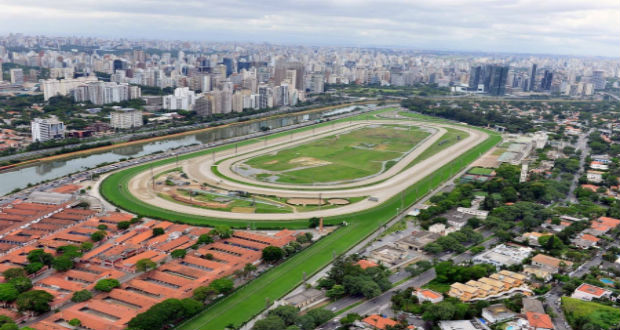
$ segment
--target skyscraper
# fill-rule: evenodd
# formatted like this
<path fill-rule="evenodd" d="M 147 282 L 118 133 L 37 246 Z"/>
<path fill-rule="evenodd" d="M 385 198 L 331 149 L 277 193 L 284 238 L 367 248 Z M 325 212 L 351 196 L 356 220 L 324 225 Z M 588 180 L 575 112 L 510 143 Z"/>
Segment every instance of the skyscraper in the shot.
<path fill-rule="evenodd" d="M 542 78 L 540 86 L 542 90 L 549 90 L 551 89 L 551 85 L 553 78 L 553 73 L 548 70 L 546 70 L 545 69 L 543 78 Z"/>
<path fill-rule="evenodd" d="M 595 70 L 592 75 L 592 79 L 591 80 L 594 86 L 594 89 L 597 90 L 605 89 L 606 81 L 605 76 L 605 72 L 601 70 Z"/>
<path fill-rule="evenodd" d="M 496 96 L 500 96 L 505 94 L 505 90 L 509 68 L 508 66 L 492 65 L 488 66 L 489 75 L 489 79 L 488 88 L 484 89 L 491 95 Z"/>
<path fill-rule="evenodd" d="M 529 86 L 529 90 L 534 90 L 536 85 L 535 82 L 537 66 L 537 64 L 533 64 L 531 69 Z"/>
<path fill-rule="evenodd" d="M 469 83 L 468 82 L 469 90 L 477 90 L 480 82 L 482 67 L 480 66 L 472 66 L 470 70 Z"/>

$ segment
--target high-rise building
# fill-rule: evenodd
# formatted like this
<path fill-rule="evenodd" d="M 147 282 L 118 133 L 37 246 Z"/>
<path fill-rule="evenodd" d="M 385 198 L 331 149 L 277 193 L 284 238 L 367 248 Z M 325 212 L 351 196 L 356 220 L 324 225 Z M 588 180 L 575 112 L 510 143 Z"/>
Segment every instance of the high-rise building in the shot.
<path fill-rule="evenodd" d="M 43 142 L 55 139 L 63 139 L 65 134 L 65 128 L 64 123 L 60 121 L 55 117 L 48 118 L 36 118 L 31 122 L 31 126 L 32 142 Z"/>
<path fill-rule="evenodd" d="M 195 92 L 188 89 L 188 87 L 180 87 L 175 89 L 173 95 L 169 95 L 163 96 L 162 103 L 162 108 L 166 110 L 192 110 L 194 106 L 196 98 Z"/>
<path fill-rule="evenodd" d="M 595 91 L 596 90 L 600 90 L 605 89 L 606 82 L 605 73 L 604 71 L 600 70 L 595 70 L 593 72 L 591 81 L 594 86 Z"/>
<path fill-rule="evenodd" d="M 143 126 L 143 117 L 141 111 L 133 108 L 119 108 L 111 112 L 110 116 L 110 124 L 112 128 L 117 129 L 127 129 L 139 127 Z"/>
<path fill-rule="evenodd" d="M 234 64 L 233 59 L 229 58 L 223 58 L 222 64 L 226 66 L 226 75 L 227 77 L 231 75 L 234 71 Z"/>
<path fill-rule="evenodd" d="M 198 115 L 203 117 L 211 115 L 215 113 L 213 108 L 214 106 L 214 95 L 210 92 L 208 93 L 204 93 L 201 97 L 197 98 L 194 106 L 194 110 Z"/>
<path fill-rule="evenodd" d="M 485 91 L 489 94 L 495 96 L 501 96 L 505 94 L 505 90 L 509 68 L 508 66 L 492 65 L 489 68 L 489 79 L 488 88 L 485 87 Z"/>
<path fill-rule="evenodd" d="M 20 85 L 22 85 L 24 82 L 24 74 L 22 69 L 20 68 L 12 68 L 14 69 L 10 69 L 10 78 L 11 84 Z"/>
<path fill-rule="evenodd" d="M 537 64 L 533 64 L 531 69 L 530 76 L 529 89 L 527 90 L 534 90 L 536 85 L 536 76 Z"/>
<path fill-rule="evenodd" d="M 551 86 L 553 78 L 553 73 L 548 70 L 545 70 L 544 73 L 542 80 L 540 85 L 541 89 L 547 91 L 551 89 Z"/>
<path fill-rule="evenodd" d="M 472 66 L 470 69 L 470 73 L 468 85 L 470 90 L 477 90 L 480 83 L 482 68 L 481 66 Z"/>
<path fill-rule="evenodd" d="M 84 84 L 93 82 L 97 82 L 97 78 L 94 76 L 88 76 L 86 77 L 81 77 L 73 79 L 61 79 L 63 80 L 52 79 L 42 80 L 40 85 L 44 95 L 44 100 L 46 101 L 55 96 L 66 96 L 70 95 L 73 90 L 79 86 Z"/>
<path fill-rule="evenodd" d="M 312 92 L 317 93 L 323 93 L 324 91 L 324 76 L 321 74 L 312 74 L 311 79 L 311 88 Z"/>

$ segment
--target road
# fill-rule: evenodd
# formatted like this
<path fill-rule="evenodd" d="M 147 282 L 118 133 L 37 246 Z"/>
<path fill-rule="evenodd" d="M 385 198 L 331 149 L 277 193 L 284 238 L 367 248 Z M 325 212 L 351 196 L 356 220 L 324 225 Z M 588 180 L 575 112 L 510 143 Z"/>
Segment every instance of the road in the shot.
<path fill-rule="evenodd" d="M 603 261 L 602 256 L 604 252 L 605 251 L 599 250 L 594 257 L 588 260 L 575 270 L 568 274 L 570 275 L 568 276 L 580 278 L 581 277 L 587 273 L 590 272 L 590 268 L 594 267 L 598 267 L 602 262 Z"/>
<path fill-rule="evenodd" d="M 578 201 L 574 193 L 578 183 L 579 178 L 583 174 L 583 170 L 585 163 L 585 157 L 589 154 L 589 150 L 587 145 L 590 132 L 589 130 L 588 132 L 580 134 L 577 142 L 576 147 L 575 145 L 576 150 L 581 150 L 580 160 L 579 165 L 579 170 L 572 181 L 570 189 L 565 200 L 571 203 L 577 203 Z"/>
<path fill-rule="evenodd" d="M 560 286 L 554 286 L 548 293 L 543 296 L 546 298 L 544 305 L 547 308 L 551 309 L 555 315 L 553 321 L 556 330 L 571 330 L 571 328 L 568 324 L 560 305 L 560 297 L 564 295 Z"/>
<path fill-rule="evenodd" d="M 356 313 L 360 315 L 365 315 L 377 313 L 378 314 L 384 314 L 389 316 L 393 316 L 393 311 L 391 308 L 391 297 L 397 293 L 395 292 L 411 287 L 418 288 L 432 281 L 437 276 L 433 267 L 425 272 L 398 285 L 376 297 L 366 301 L 359 305 L 352 308 L 345 313 Z M 336 330 L 340 325 L 339 318 L 346 315 L 341 315 L 318 329 L 329 330 Z"/>

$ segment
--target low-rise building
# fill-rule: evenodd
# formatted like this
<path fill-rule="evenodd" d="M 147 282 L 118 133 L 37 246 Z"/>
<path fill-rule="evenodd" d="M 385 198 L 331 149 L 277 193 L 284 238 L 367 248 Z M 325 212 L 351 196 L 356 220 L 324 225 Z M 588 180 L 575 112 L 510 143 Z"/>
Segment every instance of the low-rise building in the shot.
<path fill-rule="evenodd" d="M 501 244 L 491 249 L 483 252 L 473 257 L 472 261 L 476 264 L 482 263 L 486 263 L 494 265 L 499 269 L 502 266 L 509 266 L 519 264 L 528 257 L 533 250 L 532 248 L 522 246 Z"/>
<path fill-rule="evenodd" d="M 594 183 L 598 183 L 602 182 L 603 179 L 602 176 L 604 173 L 604 172 L 592 170 L 588 170 L 586 176 L 588 181 Z"/>
<path fill-rule="evenodd" d="M 492 324 L 509 320 L 514 318 L 517 314 L 508 309 L 505 305 L 501 304 L 495 304 L 482 309 L 482 317 L 490 323 Z"/>
<path fill-rule="evenodd" d="M 529 324 L 531 330 L 549 330 L 554 329 L 553 323 L 549 315 L 542 313 L 531 312 L 527 312 L 526 317 Z"/>
<path fill-rule="evenodd" d="M 439 293 L 429 289 L 419 289 L 414 292 L 414 293 L 417 297 L 419 302 L 421 303 L 425 301 L 428 301 L 432 303 L 438 303 L 442 301 L 443 301 L 443 295 Z"/>
<path fill-rule="evenodd" d="M 486 330 L 490 328 L 476 320 L 455 320 L 453 321 L 440 321 L 438 325 L 441 330 Z"/>
<path fill-rule="evenodd" d="M 596 247 L 600 239 L 590 234 L 586 233 L 582 233 L 571 241 L 577 247 L 583 249 L 587 249 L 592 247 Z"/>
<path fill-rule="evenodd" d="M 541 313 L 545 313 L 544 307 L 541 301 L 535 298 L 524 297 L 522 300 L 523 307 L 522 308 L 521 313 L 524 314 L 528 312 Z"/>
<path fill-rule="evenodd" d="M 553 274 L 557 273 L 564 268 L 571 268 L 573 264 L 572 262 L 560 259 L 546 255 L 542 254 L 538 254 L 533 257 L 531 262 L 533 266 L 547 270 Z"/>
<path fill-rule="evenodd" d="M 532 293 L 530 289 L 523 285 L 526 278 L 525 275 L 505 270 L 500 271 L 487 277 L 483 277 L 477 280 L 471 280 L 464 284 L 457 282 L 452 284 L 448 293 L 449 296 L 457 298 L 463 301 L 470 301 L 491 299 L 496 299 L 505 294 L 517 291 L 525 295 L 531 295 Z"/>
<path fill-rule="evenodd" d="M 362 322 L 368 325 L 373 329 L 377 329 L 382 330 L 386 329 L 388 326 L 393 327 L 395 326 L 399 323 L 395 321 L 377 314 L 373 314 L 363 319 Z"/>
<path fill-rule="evenodd" d="M 597 299 L 610 298 L 612 291 L 608 290 L 589 284 L 583 282 L 574 292 L 570 297 L 580 299 L 586 301 L 590 301 L 593 299 Z"/>
<path fill-rule="evenodd" d="M 395 242 L 394 241 L 394 245 L 399 248 L 406 250 L 411 250 L 422 251 L 424 247 L 428 244 L 433 242 L 438 239 L 442 235 L 436 233 L 432 233 L 427 231 L 414 231 L 411 236 L 407 236 Z"/>

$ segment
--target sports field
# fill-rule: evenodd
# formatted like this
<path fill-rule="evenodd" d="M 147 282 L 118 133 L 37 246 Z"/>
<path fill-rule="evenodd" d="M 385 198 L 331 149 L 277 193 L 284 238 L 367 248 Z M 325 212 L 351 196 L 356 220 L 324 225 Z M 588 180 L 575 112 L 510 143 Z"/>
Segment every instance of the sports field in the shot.
<path fill-rule="evenodd" d="M 389 161 L 397 160 L 431 134 L 417 127 L 377 125 L 379 126 L 361 128 L 344 134 L 340 134 L 324 138 L 291 148 L 281 150 L 274 154 L 263 155 L 248 160 L 243 163 L 255 169 L 267 171 L 254 176 L 259 180 L 276 182 L 301 184 L 322 183 L 353 180 L 380 173 L 386 169 Z"/>

